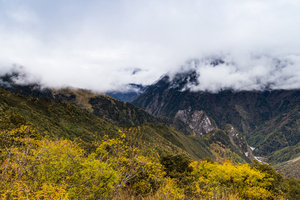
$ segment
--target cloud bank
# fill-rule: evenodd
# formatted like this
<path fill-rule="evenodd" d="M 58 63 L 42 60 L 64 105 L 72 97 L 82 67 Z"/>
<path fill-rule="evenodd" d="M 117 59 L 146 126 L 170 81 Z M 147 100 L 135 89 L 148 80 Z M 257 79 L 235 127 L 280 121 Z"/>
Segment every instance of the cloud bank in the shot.
<path fill-rule="evenodd" d="M 231 55 L 219 56 L 221 55 L 199 60 L 194 60 L 187 62 L 178 72 L 186 74 L 186 72 L 195 71 L 197 75 L 197 81 L 192 81 L 187 84 L 184 89 L 191 89 L 191 91 L 203 91 L 216 92 L 229 89 L 237 91 L 246 90 L 248 91 L 253 90 L 288 89 L 299 89 L 300 83 L 300 72 L 299 68 L 300 64 L 300 56 L 293 55 L 282 57 L 276 57 L 276 58 L 265 55 L 256 56 L 252 55 L 245 56 L 241 54 L 238 58 Z M 171 80 L 176 80 L 176 71 L 170 74 Z"/>
<path fill-rule="evenodd" d="M 199 69 L 202 75 L 202 85 L 195 89 L 202 90 L 207 89 L 212 90 L 230 86 L 237 89 L 243 89 L 248 87 L 259 88 L 264 85 L 268 84 L 275 88 L 287 88 L 300 87 L 297 79 L 299 74 L 300 36 L 300 2 L 296 0 L 250 0 L 240 1 L 236 0 L 212 1 L 192 0 L 182 1 L 178 0 L 154 1 L 123 0 L 103 1 L 92 0 L 88 1 L 72 0 L 37 1 L 33 0 L 0 0 L 0 74 L 14 64 L 24 66 L 24 69 L 45 84 L 52 87 L 71 86 L 91 89 L 99 91 L 104 91 L 117 89 L 128 83 L 150 84 L 159 78 L 163 73 L 180 69 L 181 64 L 192 58 L 198 58 L 218 54 L 230 54 L 236 65 L 218 66 L 214 68 L 204 66 Z M 279 70 L 271 64 L 275 58 L 293 63 Z M 262 59 L 249 59 L 249 55 L 262 55 Z"/>

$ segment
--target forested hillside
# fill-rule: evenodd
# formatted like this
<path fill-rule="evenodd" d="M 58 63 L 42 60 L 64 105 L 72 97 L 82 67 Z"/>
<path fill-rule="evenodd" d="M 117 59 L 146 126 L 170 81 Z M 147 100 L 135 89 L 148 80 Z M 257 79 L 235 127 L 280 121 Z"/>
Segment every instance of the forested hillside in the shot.
<path fill-rule="evenodd" d="M 127 199 L 131 198 L 158 199 L 197 199 L 201 198 L 234 199 L 272 199 L 279 198 L 298 199 L 300 181 L 293 179 L 285 179 L 268 165 L 256 162 L 252 165 L 244 164 L 233 165 L 229 160 L 219 164 L 210 160 L 194 161 L 184 154 L 165 153 L 160 155 L 153 148 L 136 146 L 128 141 L 126 133 L 119 130 L 111 140 L 109 135 L 103 135 L 102 140 L 91 142 L 92 147 L 88 148 L 78 140 L 56 139 L 45 136 L 32 124 L 19 114 L 10 110 L 5 111 L 2 106 L 1 112 L 0 131 L 1 140 L 0 145 L 1 157 L 0 173 L 1 178 L 0 193 L 2 199 L 88 199 Z"/>
<path fill-rule="evenodd" d="M 254 155 L 264 157 L 265 161 L 273 164 L 286 163 L 300 156 L 299 148 L 300 146 L 300 131 L 299 127 L 300 123 L 300 90 L 274 90 L 252 91 L 234 91 L 229 89 L 221 91 L 215 93 L 203 91 L 193 91 L 188 88 L 192 85 L 197 85 L 197 79 L 198 75 L 196 71 L 191 70 L 186 72 L 178 73 L 172 77 L 167 75 L 163 77 L 156 83 L 151 86 L 132 103 L 142 108 L 156 116 L 171 117 L 176 117 L 179 112 L 205 112 L 216 124 L 219 128 L 224 129 L 229 124 L 233 125 L 246 139 L 249 144 L 254 148 Z M 300 169 L 295 167 L 295 174 L 300 174 Z M 280 170 L 284 170 L 283 164 Z"/>
<path fill-rule="evenodd" d="M 88 144 L 93 141 L 97 141 L 102 139 L 103 135 L 108 133 L 113 138 L 118 129 L 122 129 L 128 133 L 128 137 L 137 145 L 156 146 L 158 151 L 165 152 L 170 148 L 176 152 L 185 152 L 195 159 L 203 159 L 207 157 L 214 159 L 217 157 L 211 153 L 209 148 L 212 143 L 206 142 L 202 138 L 188 136 L 162 123 L 151 123 L 147 122 L 142 125 L 133 126 L 131 121 L 127 125 L 117 126 L 97 117 L 90 112 L 85 111 L 81 104 L 79 105 L 80 109 L 72 105 L 61 100 L 55 101 L 48 99 L 41 99 L 29 96 L 26 97 L 19 94 L 15 94 L 5 90 L 1 90 L 1 95 L 0 102 L 4 109 L 8 109 L 23 116 L 46 136 L 56 138 L 79 139 Z M 103 100 L 101 110 L 109 112 L 111 107 L 113 107 L 113 115 L 106 114 L 108 117 L 112 116 L 125 105 L 131 105 L 127 108 L 131 113 L 135 112 L 130 109 L 132 105 L 128 104 L 103 96 Z M 156 118 L 139 109 L 142 114 L 146 113 L 154 121 Z M 110 107 L 106 106 L 105 102 L 109 102 Z M 236 151 L 235 148 L 231 148 L 231 151 Z M 243 158 L 242 160 L 247 159 L 240 153 Z M 228 142 L 230 137 L 226 136 Z M 124 113 L 121 114 L 125 117 Z"/>
<path fill-rule="evenodd" d="M 269 165 L 256 163 L 246 164 L 250 161 L 242 148 L 237 148 L 237 144 L 242 144 L 241 138 L 238 133 L 232 133 L 218 129 L 203 136 L 186 135 L 165 124 L 156 122 L 152 123 L 148 122 L 139 125 L 125 124 L 117 126 L 98 117 L 90 110 L 74 106 L 78 99 L 72 105 L 62 100 L 58 100 L 42 97 L 42 99 L 28 95 L 26 96 L 0 89 L 1 119 L 0 123 L 1 151 L 1 197 L 9 199 L 17 198 L 44 199 L 99 199 L 103 198 L 116 199 L 140 198 L 151 199 L 197 199 L 201 198 L 236 199 L 270 199 L 279 198 L 298 199 L 299 181 L 295 179 L 286 179 Z M 108 98 L 109 102 L 114 103 L 117 111 L 124 104 L 118 104 L 116 100 Z M 82 99 L 81 105 L 85 105 L 86 100 Z M 107 110 L 107 106 L 103 106 L 103 110 Z M 130 111 L 130 106 L 126 108 Z"/>

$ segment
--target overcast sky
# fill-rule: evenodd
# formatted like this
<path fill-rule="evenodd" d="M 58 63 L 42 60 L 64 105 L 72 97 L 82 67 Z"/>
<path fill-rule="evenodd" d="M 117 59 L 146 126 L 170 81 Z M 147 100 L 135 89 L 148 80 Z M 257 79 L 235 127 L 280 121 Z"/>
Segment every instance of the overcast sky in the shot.
<path fill-rule="evenodd" d="M 300 1 L 295 0 L 163 0 L 33 0 L 0 0 L 0 74 L 15 65 L 22 65 L 32 78 L 50 86 L 69 86 L 85 88 L 101 91 L 119 88 L 123 84 L 132 83 L 150 84 L 158 79 L 162 74 L 179 69 L 188 60 L 195 58 L 199 59 L 213 55 L 226 55 L 236 65 L 227 65 L 217 68 L 210 66 L 203 66 L 198 70 L 202 75 L 202 85 L 196 90 L 216 90 L 223 87 L 245 88 L 250 87 L 257 88 L 252 84 L 258 84 L 263 80 L 270 79 L 269 74 L 276 74 L 270 78 L 275 81 L 281 81 L 273 88 L 300 88 Z M 282 59 L 289 65 L 283 70 L 274 65 L 274 58 Z M 258 55 L 263 55 L 264 59 L 252 58 Z"/>

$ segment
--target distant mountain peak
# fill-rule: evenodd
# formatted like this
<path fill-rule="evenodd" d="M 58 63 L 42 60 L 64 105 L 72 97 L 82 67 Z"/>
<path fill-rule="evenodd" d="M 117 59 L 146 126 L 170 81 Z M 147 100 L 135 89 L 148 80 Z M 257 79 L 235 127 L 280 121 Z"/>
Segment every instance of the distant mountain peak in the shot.
<path fill-rule="evenodd" d="M 148 87 L 149 86 L 145 86 L 140 84 L 138 84 L 131 83 L 124 86 L 125 87 L 118 89 L 120 90 L 109 91 L 105 93 L 105 94 L 114 98 L 118 100 L 126 102 L 130 102 L 137 98 L 137 97 L 145 91 Z"/>
<path fill-rule="evenodd" d="M 178 90 L 185 90 L 189 89 L 189 87 L 193 85 L 197 85 L 199 84 L 198 77 L 199 79 L 199 75 L 196 70 L 192 69 L 188 71 L 175 74 L 172 80 L 169 80 L 170 84 L 169 88 L 175 89 Z"/>

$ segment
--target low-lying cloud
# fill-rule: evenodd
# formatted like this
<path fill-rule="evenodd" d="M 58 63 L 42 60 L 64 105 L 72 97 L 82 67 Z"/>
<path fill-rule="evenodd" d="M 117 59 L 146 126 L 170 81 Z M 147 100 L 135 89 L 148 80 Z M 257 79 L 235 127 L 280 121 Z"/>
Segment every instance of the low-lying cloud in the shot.
<path fill-rule="evenodd" d="M 300 2 L 293 0 L 244 0 L 205 1 L 193 0 L 183 1 L 179 0 L 153 1 L 122 0 L 110 1 L 92 1 L 71 0 L 37 1 L 33 0 L 21 1 L 0 0 L 0 70 L 2 74 L 14 64 L 23 66 L 25 71 L 45 85 L 53 87 L 71 86 L 101 91 L 116 90 L 129 83 L 150 84 L 159 78 L 162 74 L 179 69 L 182 63 L 192 58 L 201 58 L 208 55 L 223 54 L 230 54 L 232 59 L 235 63 L 217 67 L 203 66 L 199 68 L 201 75 L 201 84 L 193 89 L 197 90 L 209 90 L 214 91 L 222 88 L 231 87 L 237 89 L 261 88 L 267 86 L 286 89 L 298 87 L 299 64 L 297 55 L 300 55 L 300 22 Z M 277 59 L 281 61 L 288 60 L 285 67 L 278 69 L 272 63 Z M 272 59 L 265 56 L 253 59 L 247 55 L 269 55 Z"/>
<path fill-rule="evenodd" d="M 250 55 L 246 56 L 241 54 L 240 57 L 233 57 L 231 54 L 226 56 L 220 57 L 207 58 L 199 60 L 194 60 L 187 63 L 181 68 L 181 72 L 193 70 L 197 72 L 198 78 L 196 85 L 195 82 L 188 84 L 186 88 L 190 89 L 193 91 L 203 91 L 216 92 L 223 90 L 231 89 L 236 91 L 247 90 L 258 90 L 281 89 L 300 89 L 300 56 L 295 55 L 291 55 L 283 57 L 273 57 L 265 55 L 256 56 Z"/>

